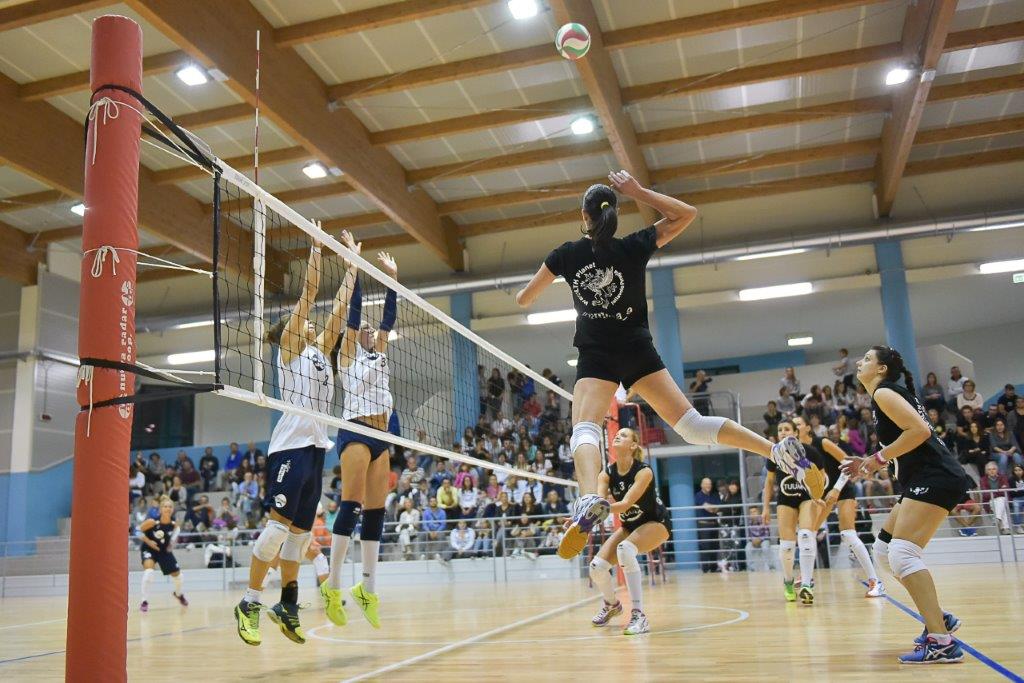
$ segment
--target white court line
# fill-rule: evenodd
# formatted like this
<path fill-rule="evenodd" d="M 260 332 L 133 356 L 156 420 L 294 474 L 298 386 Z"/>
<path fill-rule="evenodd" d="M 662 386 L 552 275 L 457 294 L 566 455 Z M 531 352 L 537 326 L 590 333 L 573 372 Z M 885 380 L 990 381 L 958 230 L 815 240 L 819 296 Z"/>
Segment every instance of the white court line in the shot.
<path fill-rule="evenodd" d="M 68 619 L 66 618 L 61 618 L 27 623 L 4 626 L 0 627 L 0 631 L 4 630 L 28 627 L 55 623 L 64 622 Z"/>
<path fill-rule="evenodd" d="M 500 627 L 491 630 L 444 646 L 427 652 L 351 678 L 346 679 L 341 683 L 350 683 L 364 680 L 406 667 L 411 665 L 489 638 L 500 634 L 544 619 L 550 616 L 573 609 L 587 603 L 596 601 L 601 595 L 594 595 Z"/>

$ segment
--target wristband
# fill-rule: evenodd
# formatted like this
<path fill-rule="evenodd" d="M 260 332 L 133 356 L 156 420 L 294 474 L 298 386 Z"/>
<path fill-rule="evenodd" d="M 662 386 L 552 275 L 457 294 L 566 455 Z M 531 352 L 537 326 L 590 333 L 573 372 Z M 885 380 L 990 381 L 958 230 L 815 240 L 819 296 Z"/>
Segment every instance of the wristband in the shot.
<path fill-rule="evenodd" d="M 888 461 L 883 454 L 884 450 L 880 450 L 874 454 L 873 458 L 881 465 L 887 465 Z"/>
<path fill-rule="evenodd" d="M 839 491 L 849 482 L 850 476 L 844 473 L 839 476 L 832 490 Z"/>

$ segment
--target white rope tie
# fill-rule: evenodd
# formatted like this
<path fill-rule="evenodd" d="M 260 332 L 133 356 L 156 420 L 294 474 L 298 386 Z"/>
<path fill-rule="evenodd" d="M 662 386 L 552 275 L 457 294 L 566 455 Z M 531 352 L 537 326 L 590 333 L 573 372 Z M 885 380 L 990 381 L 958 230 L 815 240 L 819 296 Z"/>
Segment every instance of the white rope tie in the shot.
<path fill-rule="evenodd" d="M 125 247 L 116 247 L 105 245 L 100 247 L 83 251 L 83 257 L 91 253 L 95 253 L 91 273 L 93 277 L 100 277 L 103 272 L 103 267 L 108 254 L 111 256 L 112 266 L 112 274 L 116 276 L 116 266 L 120 261 L 117 251 L 123 251 L 133 254 L 137 257 L 143 257 L 152 261 L 138 261 L 136 266 L 143 267 L 168 268 L 166 269 L 189 271 L 212 278 L 212 271 L 184 265 L 137 250 Z"/>
<path fill-rule="evenodd" d="M 99 119 L 98 112 L 102 109 L 102 119 L 104 126 L 110 120 L 118 119 L 120 112 L 120 103 L 108 97 L 104 96 L 91 105 L 88 114 L 88 121 L 93 125 L 93 146 L 91 158 L 91 165 L 95 164 L 97 151 L 99 143 Z M 133 109 L 130 105 L 125 105 Z"/>
<path fill-rule="evenodd" d="M 95 252 L 91 273 L 92 277 L 97 278 L 102 277 L 104 264 L 108 255 L 112 256 L 111 257 L 112 275 L 116 276 L 116 266 L 120 260 L 117 251 L 118 248 L 106 245 L 86 251 L 83 256 L 91 252 Z"/>
<path fill-rule="evenodd" d="M 91 430 L 91 419 L 93 411 L 93 381 L 94 367 L 90 365 L 80 365 L 78 372 L 78 380 L 76 386 L 80 386 L 84 381 L 87 385 L 89 390 L 89 400 L 87 420 L 87 427 L 86 436 L 89 437 Z"/>

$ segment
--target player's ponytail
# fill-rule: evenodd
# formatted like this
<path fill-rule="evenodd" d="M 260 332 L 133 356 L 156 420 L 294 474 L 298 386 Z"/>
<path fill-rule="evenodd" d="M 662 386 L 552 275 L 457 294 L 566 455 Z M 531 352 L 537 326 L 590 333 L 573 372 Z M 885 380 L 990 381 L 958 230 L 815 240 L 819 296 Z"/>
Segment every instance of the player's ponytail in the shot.
<path fill-rule="evenodd" d="M 904 360 L 899 352 L 891 347 L 887 346 L 872 346 L 879 364 L 886 366 L 885 380 L 894 382 L 902 378 L 906 387 L 911 393 L 916 395 L 916 390 L 913 376 L 909 369 L 905 366 Z"/>
<path fill-rule="evenodd" d="M 609 186 L 601 184 L 594 184 L 588 188 L 583 197 L 583 209 L 590 220 L 586 233 L 590 236 L 595 256 L 600 257 L 606 254 L 617 229 L 617 197 L 614 191 Z"/>

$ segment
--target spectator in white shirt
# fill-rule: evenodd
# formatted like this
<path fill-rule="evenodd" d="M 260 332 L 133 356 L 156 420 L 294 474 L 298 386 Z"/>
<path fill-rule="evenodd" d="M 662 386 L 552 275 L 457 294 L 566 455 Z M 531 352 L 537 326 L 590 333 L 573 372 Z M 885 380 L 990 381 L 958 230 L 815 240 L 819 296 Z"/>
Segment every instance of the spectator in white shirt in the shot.
<path fill-rule="evenodd" d="M 957 409 L 961 410 L 966 406 L 970 406 L 976 411 L 981 410 L 983 402 L 981 396 L 976 393 L 976 386 L 973 380 L 967 379 L 963 382 L 962 391 L 956 398 L 957 405 Z"/>
<path fill-rule="evenodd" d="M 398 534 L 398 543 L 403 559 L 407 560 L 412 558 L 413 554 L 413 544 L 418 532 L 421 518 L 420 511 L 414 507 L 412 499 L 407 497 L 403 501 L 403 505 L 402 510 L 399 516 L 398 523 L 396 530 Z"/>
<path fill-rule="evenodd" d="M 502 411 L 498 411 L 494 419 L 491 424 L 491 430 L 494 435 L 501 437 L 508 433 L 512 430 L 512 422 L 506 417 L 504 415 Z"/>
<path fill-rule="evenodd" d="M 787 367 L 784 375 L 780 382 L 780 387 L 786 388 L 795 401 L 801 401 L 803 398 L 800 381 L 796 376 L 794 367 Z"/>
<path fill-rule="evenodd" d="M 472 558 L 475 554 L 475 548 L 476 534 L 474 529 L 468 527 L 465 520 L 459 520 L 455 528 L 450 532 L 449 543 L 449 548 L 434 557 L 443 563 L 448 563 L 451 559 Z"/>
<path fill-rule="evenodd" d="M 956 400 L 959 395 L 964 392 L 964 385 L 967 379 L 962 376 L 959 366 L 952 366 L 950 370 L 950 378 L 948 382 L 946 391 L 947 401 L 951 403 Z"/>

